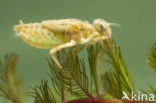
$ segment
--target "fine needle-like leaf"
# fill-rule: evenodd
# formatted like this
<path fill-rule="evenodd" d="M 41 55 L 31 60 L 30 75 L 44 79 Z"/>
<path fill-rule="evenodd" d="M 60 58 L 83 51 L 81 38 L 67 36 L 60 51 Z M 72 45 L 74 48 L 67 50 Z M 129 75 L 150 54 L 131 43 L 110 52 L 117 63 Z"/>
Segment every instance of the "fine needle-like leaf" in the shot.
<path fill-rule="evenodd" d="M 14 103 L 24 103 L 23 96 L 23 92 L 21 86 L 20 81 L 18 81 L 16 74 L 16 66 L 18 58 L 19 57 L 15 54 L 13 53 L 9 55 L 5 55 L 5 57 L 4 64 L 0 59 L 0 95 L 6 98 Z"/>
<path fill-rule="evenodd" d="M 54 65 L 53 62 L 51 64 L 49 60 L 49 63 L 50 67 L 52 72 L 51 71 L 53 79 L 54 80 L 58 80 L 56 81 L 55 82 L 56 87 L 60 87 L 59 86 L 60 83 L 56 83 L 59 81 L 63 83 L 60 84 L 63 84 L 65 90 L 73 94 L 73 95 L 80 96 L 87 96 L 93 98 L 91 94 L 89 92 L 89 82 L 88 77 L 86 73 L 86 69 L 85 65 L 84 60 L 80 59 L 76 53 L 77 52 L 70 52 L 72 51 L 74 50 L 63 50 L 61 51 L 57 54 L 59 59 L 59 61 L 66 60 L 62 62 L 64 63 L 62 63 L 64 68 L 62 70 L 57 67 L 57 65 Z M 65 58 L 67 59 L 64 59 Z"/>
<path fill-rule="evenodd" d="M 29 93 L 31 93 L 31 97 L 32 95 L 35 99 L 34 103 L 57 103 L 57 102 L 54 97 L 54 95 L 49 86 L 48 87 L 48 82 L 43 80 L 41 80 L 41 84 L 40 85 L 35 87 L 36 88 L 32 88 L 33 90 L 34 91 Z"/>
<path fill-rule="evenodd" d="M 150 51 L 147 52 L 147 58 L 148 58 L 147 62 L 154 72 L 156 73 L 156 43 L 154 44 L 153 44 L 150 50 Z"/>
<path fill-rule="evenodd" d="M 114 40 L 105 40 L 103 44 L 104 44 L 102 54 L 104 55 L 103 62 L 104 65 L 107 65 L 107 68 L 110 70 L 106 70 L 105 74 L 102 76 L 102 80 L 101 80 L 103 83 L 105 92 L 108 94 L 112 95 L 114 97 L 121 99 L 123 95 L 123 91 L 127 93 L 130 98 L 131 96 L 131 91 L 135 91 L 133 80 L 129 71 L 126 65 L 125 64 L 123 59 L 121 53 L 119 45 L 114 42 Z M 98 46 L 97 44 L 96 46 Z"/>
<path fill-rule="evenodd" d="M 156 75 L 156 43 L 154 43 L 151 48 L 150 51 L 147 51 L 147 60 L 148 58 L 147 62 L 148 64 L 152 69 L 153 71 Z M 150 85 L 149 87 L 149 91 L 144 91 L 143 89 L 143 92 L 148 93 L 146 92 L 151 92 L 156 95 L 156 88 L 154 88 L 154 87 Z"/>
<path fill-rule="evenodd" d="M 99 95 L 99 83 L 98 74 L 99 76 L 98 71 L 98 65 L 97 67 L 98 63 L 98 57 L 101 50 L 101 47 L 99 43 L 95 44 L 97 45 L 93 45 L 89 46 L 87 50 L 88 50 L 88 57 L 90 72 L 91 76 L 91 80 L 95 81 L 94 82 L 95 87 L 97 95 L 98 97 Z"/>

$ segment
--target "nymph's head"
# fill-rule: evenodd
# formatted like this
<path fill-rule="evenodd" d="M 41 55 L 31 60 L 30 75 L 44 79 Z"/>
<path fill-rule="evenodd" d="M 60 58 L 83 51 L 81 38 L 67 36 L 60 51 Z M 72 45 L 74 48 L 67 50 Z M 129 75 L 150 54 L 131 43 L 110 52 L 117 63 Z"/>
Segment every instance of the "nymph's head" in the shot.
<path fill-rule="evenodd" d="M 102 19 L 96 19 L 95 21 L 94 19 L 93 25 L 94 29 L 100 34 L 103 36 L 111 37 L 111 26 L 110 28 L 111 23 L 109 23 Z"/>

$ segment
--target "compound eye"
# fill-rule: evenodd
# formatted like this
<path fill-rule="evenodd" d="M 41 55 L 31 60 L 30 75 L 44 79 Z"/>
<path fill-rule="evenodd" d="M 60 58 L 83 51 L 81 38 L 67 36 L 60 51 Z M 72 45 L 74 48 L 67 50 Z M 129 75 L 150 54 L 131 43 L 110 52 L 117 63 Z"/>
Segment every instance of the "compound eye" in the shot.
<path fill-rule="evenodd" d="M 102 24 L 98 25 L 100 26 L 100 30 L 102 33 L 105 29 L 104 25 Z"/>

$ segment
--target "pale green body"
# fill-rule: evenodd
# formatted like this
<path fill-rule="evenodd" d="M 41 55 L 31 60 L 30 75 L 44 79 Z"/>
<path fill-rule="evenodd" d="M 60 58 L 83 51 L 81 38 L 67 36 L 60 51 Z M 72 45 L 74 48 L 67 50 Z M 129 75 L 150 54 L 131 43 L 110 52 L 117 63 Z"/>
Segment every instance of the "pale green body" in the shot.
<path fill-rule="evenodd" d="M 16 31 L 20 30 L 19 31 L 17 35 L 19 36 L 26 42 L 32 46 L 39 48 L 48 49 L 55 47 L 59 45 L 70 41 L 69 39 L 68 41 L 68 39 L 64 37 L 65 36 L 59 33 L 49 31 L 41 27 L 41 24 L 37 23 L 33 23 L 35 24 L 29 24 L 17 25 L 19 26 L 15 27 Z"/>

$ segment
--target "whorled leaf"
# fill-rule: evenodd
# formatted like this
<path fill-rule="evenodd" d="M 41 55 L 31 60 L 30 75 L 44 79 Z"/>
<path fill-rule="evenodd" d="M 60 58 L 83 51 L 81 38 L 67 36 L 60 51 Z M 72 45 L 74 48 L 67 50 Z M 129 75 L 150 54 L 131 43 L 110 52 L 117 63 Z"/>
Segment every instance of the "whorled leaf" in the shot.
<path fill-rule="evenodd" d="M 33 88 L 32 87 L 33 91 L 31 92 L 30 92 L 32 97 L 34 97 L 35 101 L 34 99 L 34 103 L 57 103 L 56 99 L 55 98 L 53 93 L 48 85 L 48 82 L 43 80 L 41 80 L 41 84 Z"/>
<path fill-rule="evenodd" d="M 153 44 L 150 50 L 150 51 L 147 52 L 147 60 L 148 58 L 147 62 L 154 72 L 156 73 L 156 43 L 154 44 Z"/>
<path fill-rule="evenodd" d="M 54 62 L 50 62 L 49 60 L 49 65 L 52 72 L 51 73 L 52 82 L 54 83 L 55 87 L 57 87 L 56 91 L 61 91 L 59 92 L 60 94 L 62 90 L 59 89 L 61 89 L 60 84 L 64 85 L 63 86 L 64 90 L 69 92 L 73 95 L 78 96 L 82 96 L 80 97 L 87 96 L 92 97 L 89 92 L 89 82 L 88 77 L 86 71 L 86 69 L 84 60 L 79 58 L 78 55 L 74 52 L 70 52 L 74 50 L 69 49 L 71 50 L 67 51 L 69 50 L 63 50 L 58 53 L 57 52 L 57 56 L 60 62 L 61 61 L 62 61 L 63 69 L 58 68 L 57 65 L 54 64 Z M 65 58 L 67 59 L 64 59 Z"/>
<path fill-rule="evenodd" d="M 87 48 L 88 54 L 89 68 L 91 80 L 91 86 L 92 84 L 92 80 L 93 80 L 95 87 L 97 95 L 98 97 L 99 95 L 99 80 L 98 75 L 99 77 L 98 70 L 99 70 L 98 65 L 98 61 L 99 57 L 98 57 L 101 50 L 101 47 L 99 43 L 95 44 L 97 45 L 92 45 Z"/>
<path fill-rule="evenodd" d="M 122 57 L 119 45 L 114 42 L 116 41 L 112 40 L 105 40 L 103 44 L 104 44 L 102 48 L 103 48 L 102 53 L 104 57 L 103 58 L 103 65 L 106 65 L 105 69 L 107 69 L 104 74 L 104 75 L 101 76 L 102 79 L 100 80 L 103 82 L 103 86 L 106 94 L 109 94 L 116 98 L 121 99 L 123 95 L 123 91 L 127 93 L 130 98 L 131 96 L 131 91 L 135 91 L 133 80 L 129 71 Z M 97 44 L 96 46 L 98 46 Z"/>
<path fill-rule="evenodd" d="M 156 74 L 156 43 L 154 43 L 151 48 L 150 51 L 147 51 L 147 58 L 148 60 L 147 61 L 148 65 L 152 68 L 153 72 L 155 72 Z M 156 88 L 152 87 L 154 86 L 149 85 L 149 90 L 147 91 L 148 90 L 144 91 L 146 90 L 141 90 L 145 93 L 151 93 L 152 92 L 155 96 L 156 94 Z"/>
<path fill-rule="evenodd" d="M 22 90 L 20 81 L 17 79 L 16 72 L 16 66 L 18 59 L 18 55 L 17 55 L 13 53 L 9 55 L 5 55 L 4 62 L 4 64 L 0 59 L 0 95 L 5 98 L 13 102 L 14 103 L 24 103 L 23 96 L 23 90 Z"/>

